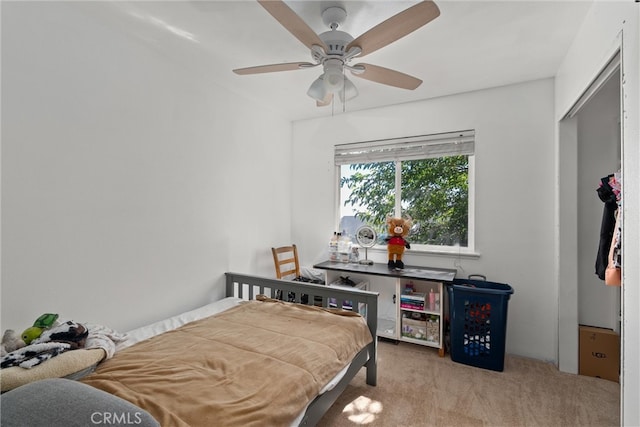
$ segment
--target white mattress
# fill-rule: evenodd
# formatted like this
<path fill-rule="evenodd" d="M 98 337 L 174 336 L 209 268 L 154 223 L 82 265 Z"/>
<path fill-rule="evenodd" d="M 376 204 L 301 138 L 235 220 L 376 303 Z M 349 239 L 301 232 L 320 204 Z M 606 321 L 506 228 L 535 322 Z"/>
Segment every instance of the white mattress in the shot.
<path fill-rule="evenodd" d="M 180 327 L 188 323 L 210 316 L 228 309 L 238 304 L 244 300 L 234 297 L 228 297 L 223 299 L 184 313 L 127 332 L 127 338 L 116 345 L 116 352 L 157 335 Z M 330 381 L 321 389 L 320 394 L 333 389 L 347 372 L 349 365 L 347 365 Z M 292 426 L 297 426 L 302 420 L 306 409 L 293 421 Z"/>

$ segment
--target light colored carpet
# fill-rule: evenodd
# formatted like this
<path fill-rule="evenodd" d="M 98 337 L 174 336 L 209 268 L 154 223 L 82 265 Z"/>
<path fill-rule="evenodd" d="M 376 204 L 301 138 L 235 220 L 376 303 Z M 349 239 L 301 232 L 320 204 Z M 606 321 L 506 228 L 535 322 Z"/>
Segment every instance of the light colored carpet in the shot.
<path fill-rule="evenodd" d="M 561 373 L 552 364 L 526 358 L 506 355 L 504 372 L 491 371 L 453 362 L 448 355 L 441 359 L 435 349 L 404 343 L 396 344 L 380 340 L 378 359 L 378 385 L 374 387 L 366 385 L 364 368 L 360 371 L 337 401 L 319 423 L 320 427 L 351 427 L 361 425 L 390 427 L 409 426 L 619 426 L 620 387 L 618 383 L 590 377 Z"/>

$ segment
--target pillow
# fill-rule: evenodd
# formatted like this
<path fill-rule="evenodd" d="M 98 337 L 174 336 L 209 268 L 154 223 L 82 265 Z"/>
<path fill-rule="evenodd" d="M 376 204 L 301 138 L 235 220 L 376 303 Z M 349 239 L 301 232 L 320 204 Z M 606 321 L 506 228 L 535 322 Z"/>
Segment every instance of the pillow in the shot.
<path fill-rule="evenodd" d="M 1 423 L 3 427 L 83 427 L 95 425 L 133 425 L 144 427 L 160 427 L 159 423 L 147 412 L 129 402 L 118 397 L 80 382 L 66 379 L 57 378 L 37 381 L 21 386 L 2 395 L 0 400 L 1 408 Z"/>
<path fill-rule="evenodd" d="M 28 369 L 17 367 L 9 367 L 0 370 L 0 379 L 1 391 L 4 392 L 34 381 L 50 378 L 70 377 L 76 379 L 92 371 L 97 364 L 105 358 L 105 350 L 101 349 L 79 349 L 62 353 L 52 358 L 41 364 Z"/>

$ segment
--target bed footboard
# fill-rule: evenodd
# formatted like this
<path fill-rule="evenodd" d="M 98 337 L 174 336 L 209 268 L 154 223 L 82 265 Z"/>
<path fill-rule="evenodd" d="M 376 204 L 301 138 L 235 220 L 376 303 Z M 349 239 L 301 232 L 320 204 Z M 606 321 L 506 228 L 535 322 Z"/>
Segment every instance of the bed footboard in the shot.
<path fill-rule="evenodd" d="M 302 282 L 283 280 L 250 275 L 226 272 L 226 295 L 251 301 L 261 294 L 275 298 L 277 291 L 281 291 L 285 296 L 292 292 L 293 302 L 310 305 L 319 304 L 328 308 L 330 299 L 337 301 L 350 301 L 353 307 L 364 308 L 359 311 L 365 316 L 368 327 L 374 340 L 369 346 L 368 351 L 369 357 L 365 364 L 367 371 L 367 384 L 376 385 L 377 372 L 376 360 L 378 301 L 378 293 L 356 289 L 340 288 Z"/>

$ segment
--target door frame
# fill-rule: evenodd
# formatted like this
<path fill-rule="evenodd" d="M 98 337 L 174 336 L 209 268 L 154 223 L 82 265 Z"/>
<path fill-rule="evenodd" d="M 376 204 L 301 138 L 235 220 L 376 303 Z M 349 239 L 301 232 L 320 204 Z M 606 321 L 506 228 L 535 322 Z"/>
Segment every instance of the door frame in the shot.
<path fill-rule="evenodd" d="M 622 33 L 619 33 L 612 48 L 594 77 L 568 111 L 558 123 L 557 130 L 558 143 L 556 157 L 556 170 L 558 181 L 556 200 L 557 205 L 556 220 L 558 233 L 556 251 L 556 269 L 558 288 L 558 367 L 560 371 L 578 374 L 579 337 L 578 304 L 578 159 L 578 130 L 577 115 L 583 106 L 587 104 L 617 71 L 620 79 L 620 104 L 621 128 L 623 127 L 623 108 L 624 92 L 622 62 Z M 624 145 L 624 135 L 621 130 L 621 146 Z"/>

